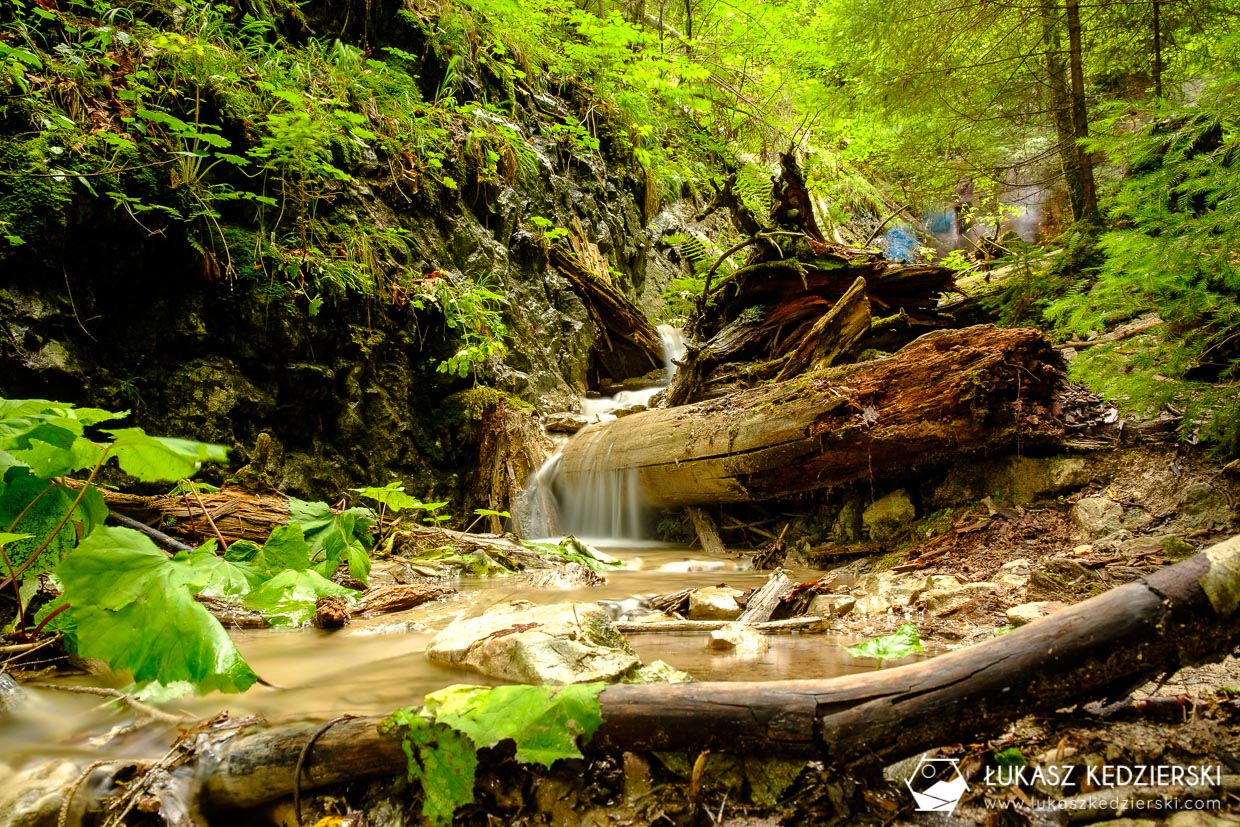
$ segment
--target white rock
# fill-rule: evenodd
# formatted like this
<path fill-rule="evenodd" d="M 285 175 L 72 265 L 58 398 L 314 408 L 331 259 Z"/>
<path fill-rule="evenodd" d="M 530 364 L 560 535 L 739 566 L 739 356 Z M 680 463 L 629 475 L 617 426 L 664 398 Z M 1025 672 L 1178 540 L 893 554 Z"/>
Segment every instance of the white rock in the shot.
<path fill-rule="evenodd" d="M 1018 605 L 1007 609 L 1005 613 L 1009 623 L 1014 626 L 1021 626 L 1032 622 L 1068 606 L 1061 601 L 1036 601 Z"/>
<path fill-rule="evenodd" d="M 692 592 L 689 597 L 688 618 L 695 620 L 735 620 L 743 611 L 736 600 L 745 592 L 727 587 L 706 587 Z"/>
<path fill-rule="evenodd" d="M 612 679 L 637 666 L 640 662 L 605 610 L 596 603 L 564 603 L 539 606 L 523 600 L 496 605 L 482 615 L 453 623 L 435 636 L 425 651 L 428 659 L 510 681 L 540 684 L 566 684 Z"/>
<path fill-rule="evenodd" d="M 765 652 L 768 648 L 768 641 L 764 635 L 754 630 L 749 625 L 738 623 L 730 623 L 725 626 L 711 632 L 708 647 L 713 650 L 740 653 L 758 653 Z"/>

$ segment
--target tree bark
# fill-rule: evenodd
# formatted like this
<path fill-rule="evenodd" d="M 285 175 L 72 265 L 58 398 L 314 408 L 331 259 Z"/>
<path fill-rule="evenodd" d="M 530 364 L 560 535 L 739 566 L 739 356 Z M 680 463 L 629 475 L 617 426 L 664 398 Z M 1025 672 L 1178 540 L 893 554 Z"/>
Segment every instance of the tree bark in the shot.
<path fill-rule="evenodd" d="M 1056 440 L 1063 431 L 1050 415 L 1062 374 L 1060 356 L 1039 331 L 982 326 L 956 331 L 939 331 L 922 337 L 893 357 L 823 371 L 680 408 L 652 410 L 584 428 L 563 448 L 554 489 L 569 495 L 598 473 L 633 473 L 649 505 L 672 507 L 769 499 L 836 485 L 973 451 Z"/>
<path fill-rule="evenodd" d="M 1065 0 L 1065 14 L 1069 36 L 1069 65 L 1072 120 L 1074 142 L 1079 170 L 1082 204 L 1082 214 L 1075 217 L 1094 222 L 1098 217 L 1098 205 L 1094 179 L 1092 155 L 1082 143 L 1089 137 L 1087 105 L 1083 74 L 1083 52 L 1078 0 Z"/>
<path fill-rule="evenodd" d="M 594 348 L 599 373 L 616 381 L 638 376 L 663 367 L 662 343 L 658 332 L 637 307 L 612 285 L 594 276 L 577 255 L 552 244 L 549 250 L 549 261 L 569 282 L 573 290 L 584 303 L 595 325 L 596 341 Z"/>
<path fill-rule="evenodd" d="M 774 754 L 820 760 L 851 768 L 880 767 L 934 747 L 993 736 L 1013 720 L 1105 697 L 1116 698 L 1150 680 L 1185 666 L 1225 657 L 1240 641 L 1240 539 L 1239 535 L 1181 563 L 983 643 L 906 666 L 828 680 L 608 686 L 600 696 L 604 724 L 585 748 L 590 755 L 653 750 Z M 304 789 L 403 771 L 406 761 L 397 736 L 381 732 L 378 718 L 343 719 L 328 728 L 312 723 L 289 724 L 232 735 L 200 755 L 198 770 L 204 804 L 215 809 L 251 808 L 292 793 L 295 768 L 304 763 L 299 786 Z"/>

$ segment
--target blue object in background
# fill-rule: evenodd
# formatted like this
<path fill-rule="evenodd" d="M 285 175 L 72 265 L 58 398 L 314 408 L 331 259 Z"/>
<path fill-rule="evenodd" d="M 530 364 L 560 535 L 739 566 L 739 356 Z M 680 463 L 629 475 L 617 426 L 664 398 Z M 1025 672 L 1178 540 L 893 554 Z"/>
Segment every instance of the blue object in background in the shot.
<path fill-rule="evenodd" d="M 890 262 L 898 262 L 911 263 L 915 260 L 918 245 L 916 235 L 912 227 L 906 224 L 901 224 L 893 227 L 884 234 L 884 255 Z"/>
<path fill-rule="evenodd" d="M 927 213 L 924 218 L 926 230 L 930 233 L 942 237 L 955 235 L 956 225 L 956 216 L 954 210 L 947 208 L 941 208 Z"/>

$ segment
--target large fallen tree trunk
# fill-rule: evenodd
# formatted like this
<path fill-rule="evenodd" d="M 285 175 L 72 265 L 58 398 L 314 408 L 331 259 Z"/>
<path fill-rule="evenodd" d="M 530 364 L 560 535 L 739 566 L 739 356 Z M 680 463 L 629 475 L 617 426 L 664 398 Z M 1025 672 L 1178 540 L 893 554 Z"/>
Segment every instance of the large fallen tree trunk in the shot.
<path fill-rule="evenodd" d="M 987 737 L 1017 718 L 1105 697 L 1120 697 L 1145 682 L 1190 665 L 1227 656 L 1240 642 L 1240 535 L 1142 581 L 1130 583 L 992 640 L 904 667 L 827 680 L 609 686 L 600 696 L 604 724 L 585 749 L 591 754 L 653 750 L 729 752 L 814 758 L 852 767 L 879 767 L 934 747 Z M 302 723 L 258 729 L 232 737 L 205 752 L 213 759 L 198 766 L 206 805 L 221 809 L 253 807 L 291 793 L 299 766 L 302 789 L 403 771 L 406 760 L 397 736 L 380 732 L 380 718 L 341 719 L 331 727 Z"/>
<path fill-rule="evenodd" d="M 891 358 L 830 369 L 683 407 L 649 411 L 586 427 L 564 447 L 554 486 L 564 497 L 583 489 L 601 474 L 634 475 L 647 504 L 671 507 L 769 499 L 840 484 L 966 452 L 1056 440 L 1063 431 L 1052 415 L 1062 374 L 1059 353 L 1036 330 L 981 327 L 927 334 Z"/>

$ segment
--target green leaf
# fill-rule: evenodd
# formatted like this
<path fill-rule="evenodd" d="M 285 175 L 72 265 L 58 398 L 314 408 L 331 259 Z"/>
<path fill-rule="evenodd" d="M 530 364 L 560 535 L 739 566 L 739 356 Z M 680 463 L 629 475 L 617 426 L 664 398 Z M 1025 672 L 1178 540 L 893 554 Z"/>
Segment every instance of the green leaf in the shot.
<path fill-rule="evenodd" d="M 423 790 L 423 815 L 436 827 L 451 824 L 453 815 L 458 808 L 474 800 L 474 787 L 477 763 L 476 750 L 468 737 L 446 725 L 435 723 L 422 716 L 414 708 L 399 710 L 383 723 L 385 730 L 401 729 L 402 747 L 406 755 L 410 781 L 417 781 Z"/>
<path fill-rule="evenodd" d="M 891 635 L 877 637 L 846 649 L 850 656 L 875 658 L 879 660 L 896 659 L 905 657 L 916 652 L 923 652 L 917 627 L 910 622 L 902 625 Z"/>
<path fill-rule="evenodd" d="M 126 528 L 99 528 L 59 565 L 58 572 L 76 629 L 78 654 L 105 660 L 113 669 L 129 671 L 137 684 L 156 682 L 167 685 L 182 681 L 192 683 L 198 691 L 242 692 L 259 679 L 239 653 L 222 627 L 191 594 L 205 582 L 204 572 L 190 563 L 190 555 L 182 553 L 170 561 L 144 535 Z"/>
<path fill-rule="evenodd" d="M 149 436 L 140 428 L 106 430 L 113 438 L 112 455 L 116 457 L 122 470 L 145 482 L 182 479 L 191 476 L 199 470 L 204 461 L 226 462 L 228 449 L 224 446 L 181 439 Z"/>
<path fill-rule="evenodd" d="M 249 563 L 233 561 L 217 555 L 205 545 L 189 553 L 189 563 L 205 580 L 198 590 L 198 594 L 210 597 L 231 598 L 245 595 L 262 582 L 261 577 Z"/>
<path fill-rule="evenodd" d="M 396 481 L 382 487 L 368 487 L 351 489 L 364 497 L 375 500 L 388 510 L 394 512 L 398 512 L 404 509 L 422 505 L 421 501 L 417 498 L 405 493 L 403 484 Z"/>
<path fill-rule="evenodd" d="M 266 578 L 287 570 L 301 571 L 310 568 L 310 547 L 303 536 L 302 527 L 298 524 L 291 524 L 275 528 L 262 548 L 250 561 L 256 572 Z"/>
<path fill-rule="evenodd" d="M 24 539 L 31 537 L 31 535 L 27 534 L 0 532 L 0 546 L 4 546 L 9 543 Z"/>
<path fill-rule="evenodd" d="M 265 618 L 275 626 L 298 626 L 309 621 L 314 614 L 316 601 L 322 597 L 344 597 L 352 601 L 356 596 L 356 592 L 327 580 L 316 572 L 286 570 L 260 585 L 244 597 L 243 604 L 248 608 L 262 612 Z"/>
<path fill-rule="evenodd" d="M 509 738 L 515 742 L 518 760 L 549 767 L 558 759 L 583 757 L 577 746 L 577 736 L 584 735 L 588 740 L 602 723 L 598 696 L 606 684 L 596 683 L 560 687 L 546 686 L 507 686 L 493 687 L 453 686 L 425 696 L 424 711 L 438 721 L 466 733 L 477 748 L 491 747 Z"/>
<path fill-rule="evenodd" d="M 1028 762 L 1019 747 L 1014 746 L 993 754 L 995 761 L 999 766 L 1012 767 L 1026 766 Z"/>
<path fill-rule="evenodd" d="M 4 476 L 4 485 L 0 493 L 0 524 L 31 536 L 27 539 L 14 541 L 5 550 L 14 567 L 24 564 L 37 549 L 46 543 L 46 547 L 23 575 L 23 579 L 30 580 L 41 574 L 54 570 L 59 562 L 77 543 L 79 536 L 87 536 L 106 518 L 107 510 L 98 491 L 88 488 L 71 517 L 53 537 L 52 532 L 71 508 L 78 495 L 77 491 L 39 479 L 28 468 L 12 467 Z M 13 524 L 21 513 L 21 521 Z"/>

